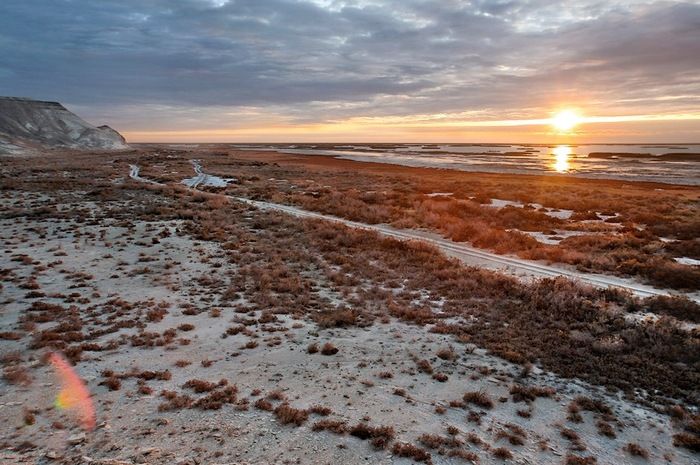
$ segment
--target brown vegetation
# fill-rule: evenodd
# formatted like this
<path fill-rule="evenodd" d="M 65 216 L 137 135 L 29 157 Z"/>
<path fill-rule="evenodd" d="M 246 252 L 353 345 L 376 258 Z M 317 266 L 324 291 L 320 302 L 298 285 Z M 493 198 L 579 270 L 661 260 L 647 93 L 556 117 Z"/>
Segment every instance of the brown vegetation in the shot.
<path fill-rule="evenodd" d="M 470 392 L 466 392 L 463 396 L 463 401 L 466 403 L 471 403 L 486 409 L 490 409 L 493 408 L 494 404 L 493 402 L 486 392 L 482 391 L 472 391 Z"/>

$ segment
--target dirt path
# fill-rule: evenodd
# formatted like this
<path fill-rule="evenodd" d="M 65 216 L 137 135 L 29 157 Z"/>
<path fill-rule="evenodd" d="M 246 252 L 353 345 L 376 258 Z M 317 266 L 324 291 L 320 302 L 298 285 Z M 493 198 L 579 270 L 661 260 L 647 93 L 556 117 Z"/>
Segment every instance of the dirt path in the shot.
<path fill-rule="evenodd" d="M 640 297 L 672 294 L 667 290 L 662 290 L 627 279 L 613 276 L 584 273 L 525 260 L 491 253 L 460 243 L 445 239 L 431 233 L 412 230 L 400 230 L 387 225 L 361 223 L 329 215 L 304 210 L 296 207 L 232 196 L 225 196 L 231 199 L 248 204 L 264 210 L 278 211 L 302 218 L 318 219 L 340 223 L 350 227 L 372 231 L 401 240 L 413 240 L 432 244 L 448 255 L 460 259 L 468 265 L 479 266 L 500 271 L 523 278 L 556 277 L 561 276 L 598 287 L 615 287 L 625 289 Z M 139 176 L 139 166 L 131 165 L 130 177 L 135 180 L 160 185 L 164 185 Z M 201 165 L 194 163 L 197 177 L 206 176 L 201 169 Z M 687 295 L 696 302 L 700 302 L 700 295 Z M 187 186 L 194 188 L 201 183 Z"/>

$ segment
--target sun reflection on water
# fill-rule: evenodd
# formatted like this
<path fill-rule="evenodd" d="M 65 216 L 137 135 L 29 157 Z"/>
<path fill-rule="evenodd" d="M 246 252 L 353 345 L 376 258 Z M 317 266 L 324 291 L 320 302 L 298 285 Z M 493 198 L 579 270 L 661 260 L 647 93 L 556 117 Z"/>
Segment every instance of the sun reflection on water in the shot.
<path fill-rule="evenodd" d="M 569 158 L 572 153 L 571 147 L 564 145 L 560 145 L 553 149 L 554 160 L 552 166 L 555 171 L 562 173 L 568 172 L 570 168 Z"/>

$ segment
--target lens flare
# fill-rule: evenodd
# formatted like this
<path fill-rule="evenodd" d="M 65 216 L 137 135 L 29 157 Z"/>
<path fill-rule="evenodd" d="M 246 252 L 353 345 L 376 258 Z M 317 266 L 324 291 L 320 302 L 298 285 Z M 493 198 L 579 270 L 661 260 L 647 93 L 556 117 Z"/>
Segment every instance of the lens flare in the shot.
<path fill-rule="evenodd" d="M 61 389 L 56 398 L 54 404 L 57 409 L 62 410 L 70 410 L 76 414 L 82 427 L 88 431 L 94 429 L 96 422 L 94 406 L 89 392 L 85 384 L 67 360 L 61 355 L 55 352 L 50 354 L 49 359 L 57 374 L 61 381 Z"/>

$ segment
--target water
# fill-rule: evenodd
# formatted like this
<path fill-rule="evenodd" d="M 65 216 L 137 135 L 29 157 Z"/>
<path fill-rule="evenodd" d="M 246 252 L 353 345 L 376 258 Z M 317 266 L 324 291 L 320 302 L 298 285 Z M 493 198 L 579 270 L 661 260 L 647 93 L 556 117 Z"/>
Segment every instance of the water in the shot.
<path fill-rule="evenodd" d="M 233 145 L 234 148 L 264 150 L 292 154 L 321 155 L 356 161 L 394 164 L 407 166 L 441 168 L 468 171 L 532 174 L 564 175 L 582 177 L 661 182 L 675 184 L 700 185 L 700 157 L 691 161 L 672 161 L 661 159 L 660 155 L 671 153 L 700 153 L 700 144 L 660 144 L 624 145 L 620 144 L 552 145 L 421 144 L 334 145 L 330 144 L 262 145 Z M 596 152 L 635 154 L 649 154 L 645 157 L 594 158 L 589 155 Z"/>

